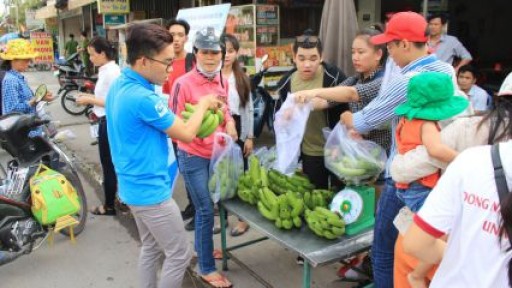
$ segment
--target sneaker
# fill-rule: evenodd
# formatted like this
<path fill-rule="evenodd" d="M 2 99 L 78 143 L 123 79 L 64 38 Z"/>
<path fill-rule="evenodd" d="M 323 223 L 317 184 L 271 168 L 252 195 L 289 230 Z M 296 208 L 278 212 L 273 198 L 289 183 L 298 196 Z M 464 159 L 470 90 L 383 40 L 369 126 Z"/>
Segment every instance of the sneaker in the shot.
<path fill-rule="evenodd" d="M 184 221 L 185 220 L 189 219 L 195 216 L 195 208 L 190 203 L 182 212 L 181 210 L 181 215 Z"/>
<path fill-rule="evenodd" d="M 185 225 L 185 230 L 188 231 L 194 231 L 195 229 L 195 219 L 193 218 L 192 220 Z"/>
<path fill-rule="evenodd" d="M 304 265 L 304 258 L 300 256 L 298 256 L 296 260 L 297 265 Z"/>

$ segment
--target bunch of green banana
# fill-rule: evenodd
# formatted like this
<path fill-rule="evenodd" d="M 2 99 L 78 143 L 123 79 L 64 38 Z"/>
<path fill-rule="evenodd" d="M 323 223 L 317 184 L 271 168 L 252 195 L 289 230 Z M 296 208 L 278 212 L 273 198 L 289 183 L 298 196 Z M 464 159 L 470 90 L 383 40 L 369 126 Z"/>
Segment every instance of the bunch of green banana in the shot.
<path fill-rule="evenodd" d="M 325 208 L 321 207 L 317 207 L 313 210 L 306 210 L 305 215 L 305 219 L 309 227 L 317 236 L 329 239 L 331 240 L 336 239 L 345 233 L 345 223 L 343 219 L 337 214 Z"/>
<path fill-rule="evenodd" d="M 205 112 L 203 118 L 202 123 L 199 130 L 198 129 L 197 137 L 201 138 L 205 138 L 211 135 L 216 130 L 218 126 L 222 124 L 224 120 L 224 115 L 221 109 L 215 111 L 210 109 Z M 190 118 L 195 111 L 195 106 L 189 103 L 185 103 L 185 110 L 182 111 L 181 114 L 185 122 Z"/>
<path fill-rule="evenodd" d="M 259 211 L 262 216 L 271 221 L 275 221 L 279 216 L 279 205 L 277 196 L 271 191 L 265 187 L 259 190 L 260 196 L 259 202 L 258 200 L 257 205 Z"/>
<path fill-rule="evenodd" d="M 297 173 L 291 176 L 288 176 L 277 171 L 278 170 L 271 169 L 268 173 L 269 188 L 273 191 L 278 194 L 283 194 L 287 192 L 287 191 L 298 192 L 302 194 L 313 189 L 314 189 L 314 185 L 310 183 L 309 179 L 306 177 Z"/>
<path fill-rule="evenodd" d="M 237 196 L 243 201 L 248 203 L 252 205 L 256 205 L 259 199 L 259 191 L 258 189 L 255 193 L 254 191 L 254 187 L 251 183 L 251 180 L 249 174 L 245 173 L 246 174 L 241 175 L 238 182 L 238 188 L 237 186 L 238 191 Z"/>
<path fill-rule="evenodd" d="M 238 187 L 238 192 L 239 198 L 243 201 L 251 204 L 252 205 L 256 205 L 258 200 L 260 199 L 260 189 L 268 186 L 268 178 L 266 169 L 260 165 L 257 157 L 252 154 L 249 158 L 249 169 L 239 178 Z"/>
<path fill-rule="evenodd" d="M 304 203 L 307 209 L 314 210 L 316 206 L 317 207 L 322 207 L 327 208 L 329 204 L 334 196 L 334 192 L 330 191 L 331 190 L 319 189 L 313 189 L 315 190 L 305 192 L 303 195 Z"/>
<path fill-rule="evenodd" d="M 285 194 L 283 194 L 278 197 L 279 211 L 278 217 L 275 220 L 275 226 L 279 228 L 288 230 L 293 227 L 300 228 L 302 225 L 302 221 L 300 217 L 304 210 L 304 203 L 302 199 L 298 197 L 292 192 L 288 192 Z"/>
<path fill-rule="evenodd" d="M 235 179 L 238 178 L 238 179 L 243 178 L 237 176 L 243 171 L 243 163 L 237 163 L 237 166 L 232 159 L 228 157 L 223 157 L 215 166 L 214 173 L 210 177 L 208 184 L 209 191 L 214 194 L 220 195 L 220 199 L 229 199 L 234 197 L 236 193 L 238 184 Z"/>

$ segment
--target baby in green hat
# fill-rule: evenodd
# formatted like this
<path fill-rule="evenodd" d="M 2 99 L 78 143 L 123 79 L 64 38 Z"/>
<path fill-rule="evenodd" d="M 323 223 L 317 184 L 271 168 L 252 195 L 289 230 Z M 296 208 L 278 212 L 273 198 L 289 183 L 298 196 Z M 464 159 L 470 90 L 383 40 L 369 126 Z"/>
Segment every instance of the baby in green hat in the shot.
<path fill-rule="evenodd" d="M 437 72 L 424 72 L 412 77 L 409 82 L 406 102 L 398 106 L 394 112 L 401 117 L 395 132 L 396 134 L 398 153 L 404 154 L 420 145 L 424 145 L 429 155 L 437 160 L 449 163 L 456 157 L 457 152 L 441 142 L 441 136 L 438 121 L 449 119 L 462 112 L 466 109 L 469 103 L 466 99 L 456 96 L 452 79 L 449 75 Z M 396 183 L 397 195 L 411 211 L 416 213 L 423 204 L 432 189 L 440 178 L 440 171 L 409 183 Z M 431 270 L 433 265 L 421 262 L 408 276 L 411 287 L 426 287 L 426 275 Z"/>

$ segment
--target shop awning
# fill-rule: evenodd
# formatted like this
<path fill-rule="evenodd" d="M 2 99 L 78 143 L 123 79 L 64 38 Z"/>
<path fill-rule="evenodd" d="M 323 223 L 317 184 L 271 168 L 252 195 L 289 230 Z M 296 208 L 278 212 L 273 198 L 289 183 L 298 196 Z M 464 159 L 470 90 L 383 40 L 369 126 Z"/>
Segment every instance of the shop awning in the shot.
<path fill-rule="evenodd" d="M 36 10 L 35 18 L 38 19 L 45 19 L 55 17 L 57 16 L 57 11 L 55 7 L 53 6 L 46 6 Z"/>
<path fill-rule="evenodd" d="M 354 71 L 351 59 L 351 52 L 352 42 L 358 30 L 358 24 L 354 0 L 326 0 L 323 9 L 319 36 L 323 43 L 324 51 L 322 56 L 325 61 L 338 67 L 343 70 L 346 75 L 352 75 Z"/>
<path fill-rule="evenodd" d="M 69 0 L 68 4 L 68 8 L 69 10 L 77 8 L 94 3 L 98 0 Z"/>

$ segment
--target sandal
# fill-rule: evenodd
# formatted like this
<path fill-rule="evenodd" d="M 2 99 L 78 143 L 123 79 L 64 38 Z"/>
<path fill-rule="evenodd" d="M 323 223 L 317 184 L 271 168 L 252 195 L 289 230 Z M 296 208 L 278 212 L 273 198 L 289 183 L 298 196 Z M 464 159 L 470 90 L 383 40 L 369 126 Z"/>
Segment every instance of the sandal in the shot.
<path fill-rule="evenodd" d="M 218 288 L 229 288 L 233 287 L 232 283 L 223 275 L 217 272 L 213 272 L 205 276 L 200 276 L 201 280 L 207 284 L 211 287 Z"/>
<path fill-rule="evenodd" d="M 247 223 L 244 230 L 244 228 L 240 228 L 240 223 L 232 229 L 230 233 L 231 236 L 236 237 L 242 235 L 248 231 L 250 227 Z"/>
<path fill-rule="evenodd" d="M 95 207 L 90 211 L 92 213 L 90 214 L 101 216 L 115 216 L 116 214 L 116 210 L 112 207 L 107 207 L 104 205 L 100 205 Z"/>
<path fill-rule="evenodd" d="M 213 252 L 213 258 L 217 260 L 222 260 L 223 258 L 223 253 L 222 251 L 218 249 L 214 249 Z"/>

